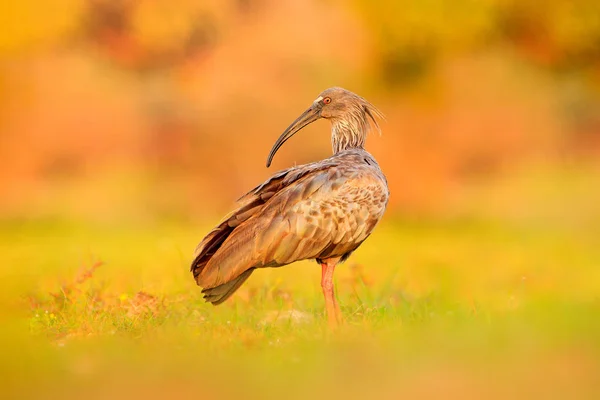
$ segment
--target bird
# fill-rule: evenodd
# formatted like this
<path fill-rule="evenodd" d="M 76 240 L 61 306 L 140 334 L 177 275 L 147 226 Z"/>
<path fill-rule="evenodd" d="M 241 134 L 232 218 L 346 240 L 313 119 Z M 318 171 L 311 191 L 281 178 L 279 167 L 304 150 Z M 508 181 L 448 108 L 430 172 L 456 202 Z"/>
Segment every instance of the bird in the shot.
<path fill-rule="evenodd" d="M 293 167 L 279 171 L 238 199 L 235 209 L 225 216 L 218 225 L 205 236 L 196 248 L 191 268 L 195 281 L 202 289 L 205 301 L 217 305 L 228 299 L 250 276 L 257 268 L 280 267 L 302 260 L 315 260 L 321 267 L 321 283 L 328 323 L 335 328 L 342 322 L 341 311 L 334 292 L 333 276 L 336 265 L 346 260 L 369 236 L 384 214 L 390 194 L 386 178 L 373 156 L 365 150 L 365 140 L 370 130 L 381 131 L 377 120 L 384 116 L 376 107 L 359 95 L 339 87 L 331 87 L 322 92 L 302 114 L 287 127 L 274 144 L 268 156 L 266 166 L 270 166 L 275 154 L 284 143 L 304 127 L 320 119 L 331 121 L 331 139 L 333 155 L 323 160 Z"/>

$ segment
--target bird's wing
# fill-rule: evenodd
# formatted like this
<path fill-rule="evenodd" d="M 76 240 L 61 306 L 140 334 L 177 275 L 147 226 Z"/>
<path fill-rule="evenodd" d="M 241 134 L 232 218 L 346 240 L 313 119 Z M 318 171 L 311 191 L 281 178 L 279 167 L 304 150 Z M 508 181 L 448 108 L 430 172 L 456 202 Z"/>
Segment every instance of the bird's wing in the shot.
<path fill-rule="evenodd" d="M 198 275 L 202 272 L 207 263 L 236 228 L 253 216 L 259 213 L 263 209 L 265 205 L 275 194 L 304 176 L 309 173 L 313 173 L 331 166 L 329 163 L 322 163 L 318 166 L 309 164 L 287 169 L 277 172 L 266 181 L 253 189 L 243 196 L 237 202 L 237 207 L 223 218 L 220 222 L 199 244 L 196 248 L 195 253 L 194 260 L 191 267 L 195 279 L 198 279 Z"/>
<path fill-rule="evenodd" d="M 209 234 L 218 237 L 228 230 L 227 237 L 220 241 L 218 246 L 201 243 L 195 265 L 203 264 L 201 269 L 197 271 L 192 267 L 198 284 L 206 289 L 226 284 L 253 268 L 281 266 L 298 260 L 341 256 L 354 250 L 370 233 L 383 214 L 388 198 L 387 186 L 371 169 L 332 164 L 317 163 L 308 168 L 296 168 L 276 175 L 240 199 L 243 209 L 260 201 L 260 208 L 247 217 L 239 212 L 232 213 L 227 220 Z M 212 244 L 217 242 L 213 239 L 208 239 Z M 261 196 L 268 198 L 262 201 Z"/>

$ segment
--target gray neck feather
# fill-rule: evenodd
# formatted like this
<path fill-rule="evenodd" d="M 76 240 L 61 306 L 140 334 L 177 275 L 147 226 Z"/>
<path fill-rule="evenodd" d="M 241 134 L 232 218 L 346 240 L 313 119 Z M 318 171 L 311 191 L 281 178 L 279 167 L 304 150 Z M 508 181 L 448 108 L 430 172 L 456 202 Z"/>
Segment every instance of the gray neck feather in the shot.
<path fill-rule="evenodd" d="M 364 111 L 350 112 L 343 118 L 332 120 L 332 146 L 334 154 L 336 154 L 344 150 L 352 148 L 359 148 L 364 149 L 365 142 L 370 126 Z"/>

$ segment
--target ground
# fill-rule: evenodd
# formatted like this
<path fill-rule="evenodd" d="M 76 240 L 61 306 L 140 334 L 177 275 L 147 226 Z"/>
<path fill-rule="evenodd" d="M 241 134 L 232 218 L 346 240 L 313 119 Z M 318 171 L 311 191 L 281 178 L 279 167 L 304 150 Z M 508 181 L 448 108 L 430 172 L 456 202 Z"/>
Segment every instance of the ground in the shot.
<path fill-rule="evenodd" d="M 117 398 L 212 397 L 303 398 L 336 394 L 347 397 L 542 398 L 600 398 L 600 221 L 598 172 L 582 174 L 554 174 L 546 181 L 537 176 L 503 189 L 501 184 L 481 195 L 469 193 L 474 202 L 470 213 L 441 218 L 415 218 L 390 214 L 356 253 L 336 271 L 337 292 L 346 321 L 335 333 L 328 329 L 319 285 L 320 269 L 315 262 L 302 262 L 282 268 L 257 271 L 232 299 L 217 308 L 205 303 L 188 270 L 193 250 L 212 222 L 83 223 L 57 219 L 5 221 L 2 225 L 0 251 L 2 290 L 3 355 L 0 368 L 10 398 Z M 503 200 L 499 209 L 493 200 L 522 189 L 519 201 Z"/>

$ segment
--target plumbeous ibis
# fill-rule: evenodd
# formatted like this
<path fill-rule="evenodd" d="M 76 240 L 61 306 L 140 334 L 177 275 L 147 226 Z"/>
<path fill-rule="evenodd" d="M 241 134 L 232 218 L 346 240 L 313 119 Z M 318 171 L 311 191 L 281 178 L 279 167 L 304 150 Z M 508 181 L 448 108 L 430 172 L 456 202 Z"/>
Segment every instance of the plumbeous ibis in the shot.
<path fill-rule="evenodd" d="M 322 266 L 321 284 L 329 323 L 335 326 L 341 319 L 340 309 L 334 294 L 333 275 L 336 265 L 349 257 L 371 233 L 384 214 L 389 196 L 386 178 L 374 158 L 364 148 L 366 136 L 371 127 L 380 130 L 375 117 L 381 118 L 382 114 L 365 99 L 343 88 L 335 87 L 323 91 L 314 101 L 279 137 L 270 151 L 266 164 L 268 168 L 276 152 L 287 140 L 304 127 L 321 118 L 331 121 L 332 156 L 323 160 L 282 170 L 240 198 L 236 209 L 229 213 L 197 246 L 191 271 L 207 302 L 217 305 L 229 298 L 249 277 L 257 268 L 280 267 L 300 260 L 313 259 Z"/>

